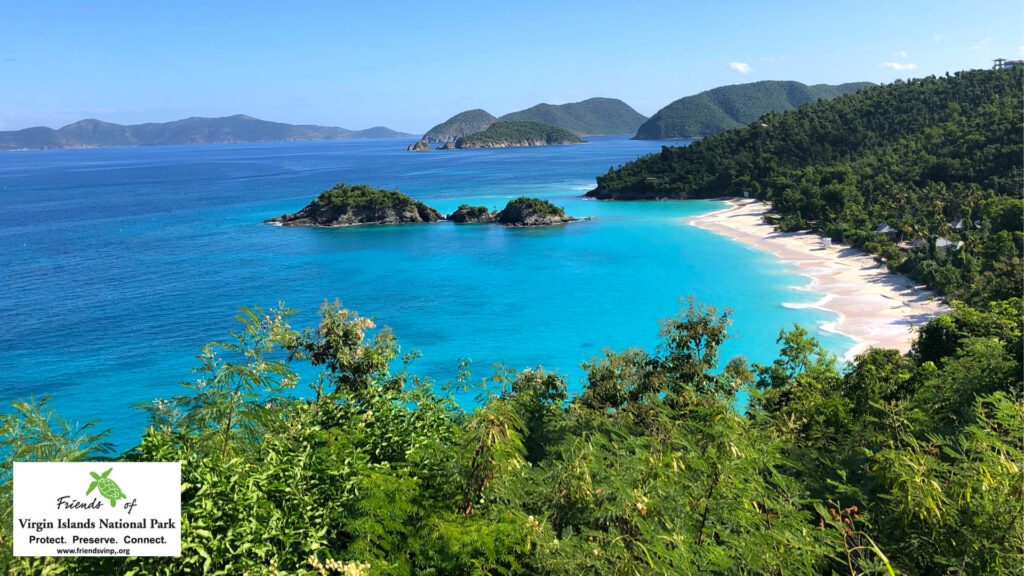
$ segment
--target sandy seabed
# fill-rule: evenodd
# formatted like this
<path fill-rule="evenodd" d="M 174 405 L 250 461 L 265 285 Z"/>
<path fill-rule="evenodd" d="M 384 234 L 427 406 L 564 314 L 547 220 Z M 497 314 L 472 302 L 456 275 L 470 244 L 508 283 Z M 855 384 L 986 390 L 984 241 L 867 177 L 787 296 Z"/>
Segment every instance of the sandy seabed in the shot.
<path fill-rule="evenodd" d="M 847 336 L 858 342 L 847 354 L 846 359 L 851 359 L 871 347 L 893 348 L 905 352 L 909 350 L 915 335 L 915 328 L 949 309 L 934 293 L 905 276 L 891 272 L 872 256 L 858 249 L 840 244 L 824 246 L 820 235 L 809 233 L 782 233 L 763 221 L 763 215 L 771 209 L 768 204 L 754 200 L 732 199 L 728 208 L 686 220 L 694 226 L 720 234 L 769 252 L 797 268 L 798 273 L 809 278 L 810 282 L 806 289 L 825 296 L 812 304 L 788 306 L 816 308 L 836 313 L 839 319 L 822 327 Z"/>

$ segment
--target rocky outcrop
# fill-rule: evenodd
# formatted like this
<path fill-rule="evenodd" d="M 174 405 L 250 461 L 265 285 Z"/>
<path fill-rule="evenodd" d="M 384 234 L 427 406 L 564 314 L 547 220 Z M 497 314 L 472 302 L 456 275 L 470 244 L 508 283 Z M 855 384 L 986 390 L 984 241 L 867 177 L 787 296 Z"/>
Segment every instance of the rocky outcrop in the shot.
<path fill-rule="evenodd" d="M 458 207 L 455 212 L 448 215 L 446 219 L 453 222 L 463 224 L 490 223 L 494 223 L 498 213 L 493 213 L 485 207 L 481 206 L 472 206 L 464 204 Z"/>
<path fill-rule="evenodd" d="M 447 216 L 447 220 L 460 224 L 493 223 L 511 227 L 530 227 L 558 225 L 581 220 L 566 215 L 563 209 L 552 204 L 545 200 L 526 197 L 520 197 L 508 202 L 503 210 L 496 212 L 491 212 L 486 207 L 480 206 L 460 205 L 456 211 Z"/>
<path fill-rule="evenodd" d="M 315 200 L 299 211 L 269 219 L 264 222 L 288 226 L 314 226 L 331 227 L 373 224 L 397 224 L 435 222 L 444 219 L 438 211 L 399 192 L 380 189 L 364 185 L 353 185 L 340 184 L 329 190 L 324 192 Z"/>
<path fill-rule="evenodd" d="M 422 139 L 412 144 L 407 147 L 407 151 L 428 151 L 432 149 L 426 139 Z"/>
<path fill-rule="evenodd" d="M 526 197 L 519 197 L 509 202 L 506 207 L 495 215 L 494 221 L 506 226 L 525 227 L 558 225 L 578 221 L 579 219 L 567 216 L 562 208 L 556 206 L 545 200 Z"/>

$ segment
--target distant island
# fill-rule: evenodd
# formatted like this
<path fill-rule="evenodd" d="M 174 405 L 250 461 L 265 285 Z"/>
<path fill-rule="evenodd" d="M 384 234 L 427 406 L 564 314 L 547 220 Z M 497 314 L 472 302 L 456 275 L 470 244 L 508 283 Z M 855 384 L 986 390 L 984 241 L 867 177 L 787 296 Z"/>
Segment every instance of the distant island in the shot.
<path fill-rule="evenodd" d="M 493 124 L 484 131 L 473 133 L 459 138 L 454 144 L 454 148 L 459 149 L 486 148 L 499 148 L 533 146 L 544 146 L 568 144 L 580 144 L 585 142 L 579 136 L 567 130 L 548 125 L 535 122 L 511 122 L 501 121 Z"/>
<path fill-rule="evenodd" d="M 398 191 L 378 188 L 363 184 L 349 185 L 341 182 L 321 194 L 298 212 L 286 214 L 265 220 L 265 223 L 290 226 L 339 227 L 376 224 L 380 225 L 391 224 L 429 223 L 447 220 L 460 224 L 483 223 L 515 227 L 531 227 L 557 225 L 581 220 L 566 215 L 563 209 L 541 199 L 522 197 L 510 200 L 502 211 L 492 212 L 485 207 L 462 205 L 446 218 L 436 210 Z"/>
<path fill-rule="evenodd" d="M 507 114 L 499 118 L 481 109 L 468 110 L 460 113 L 430 129 L 421 140 L 409 146 L 408 150 L 415 151 L 458 148 L 456 142 L 461 138 L 484 131 L 497 122 L 528 122 L 542 124 L 569 131 L 577 136 L 633 134 L 647 118 L 620 100 L 609 98 L 591 98 L 583 101 L 558 105 L 542 104 Z"/>
<path fill-rule="evenodd" d="M 430 149 L 430 144 L 437 145 L 452 144 L 461 137 L 486 130 L 490 125 L 497 121 L 496 117 L 481 109 L 475 109 L 462 112 L 435 126 L 425 133 L 420 143 L 426 145 L 426 149 Z"/>
<path fill-rule="evenodd" d="M 81 120 L 56 130 L 45 127 L 36 127 L 13 131 L 0 131 L 0 150 L 54 149 L 199 144 L 218 144 L 287 141 L 337 140 L 367 138 L 389 138 L 408 137 L 412 135 L 381 127 L 358 130 L 316 125 L 295 125 L 267 121 L 243 115 L 214 118 L 193 117 L 171 122 L 122 125 L 94 119 Z"/>
<path fill-rule="evenodd" d="M 639 127 L 634 138 L 642 140 L 678 139 L 708 136 L 750 124 L 766 113 L 792 110 L 802 105 L 820 100 L 827 100 L 872 86 L 870 82 L 859 82 L 836 85 L 819 84 L 810 86 L 794 81 L 763 81 L 752 83 L 724 86 L 679 99 L 664 107 Z"/>

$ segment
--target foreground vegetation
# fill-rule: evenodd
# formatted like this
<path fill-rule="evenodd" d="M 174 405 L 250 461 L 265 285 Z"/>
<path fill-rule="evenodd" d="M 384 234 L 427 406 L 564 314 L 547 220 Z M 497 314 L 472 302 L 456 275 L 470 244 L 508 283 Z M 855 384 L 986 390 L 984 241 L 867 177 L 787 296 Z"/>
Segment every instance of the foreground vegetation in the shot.
<path fill-rule="evenodd" d="M 1021 252 L 1024 246 L 1024 169 L 1020 158 L 1024 157 L 1024 77 L 1019 69 L 998 71 L 979 70 L 873 87 L 828 101 L 813 103 L 791 112 L 767 114 L 748 127 L 711 137 L 684 148 L 667 148 L 598 177 L 598 187 L 587 195 L 605 199 L 705 198 L 748 194 L 771 202 L 782 230 L 809 229 L 880 255 L 893 268 L 923 281 L 943 294 L 976 304 L 1021 295 Z"/>
<path fill-rule="evenodd" d="M 730 315 L 692 302 L 664 325 L 658 350 L 609 352 L 585 365 L 588 380 L 582 393 L 570 398 L 563 379 L 542 369 L 498 372 L 481 391 L 481 407 L 469 413 L 454 404 L 451 391 L 469 384 L 468 374 L 442 386 L 410 375 L 394 335 L 338 305 L 325 305 L 319 326 L 300 332 L 291 327 L 283 310 L 245 310 L 231 341 L 210 343 L 199 355 L 198 377 L 184 396 L 149 404 L 150 424 L 139 444 L 118 459 L 183 462 L 181 558 L 11 558 L 10 462 L 14 460 L 87 460 L 112 456 L 102 434 L 65 425 L 43 402 L 18 403 L 0 422 L 4 459 L 0 567 L 14 574 L 823 574 L 1012 574 L 1023 565 L 1024 403 L 1021 393 L 1021 300 L 1015 299 L 974 309 L 962 307 L 924 327 L 912 354 L 872 349 L 844 369 L 800 327 L 779 334 L 780 355 L 772 364 L 750 366 L 739 357 L 719 368 L 718 349 L 727 336 Z M 309 363 L 319 376 L 300 388 L 295 368 Z M 750 399 L 744 414 L 734 408 L 743 393 Z"/>

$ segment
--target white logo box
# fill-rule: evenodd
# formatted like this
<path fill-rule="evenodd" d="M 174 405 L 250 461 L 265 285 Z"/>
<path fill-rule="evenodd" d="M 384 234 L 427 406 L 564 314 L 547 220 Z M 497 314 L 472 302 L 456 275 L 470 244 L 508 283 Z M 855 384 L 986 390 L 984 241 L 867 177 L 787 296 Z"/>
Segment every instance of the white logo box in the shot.
<path fill-rule="evenodd" d="M 16 462 L 13 466 L 13 548 L 15 556 L 181 556 L 181 463 L 61 462 Z"/>

